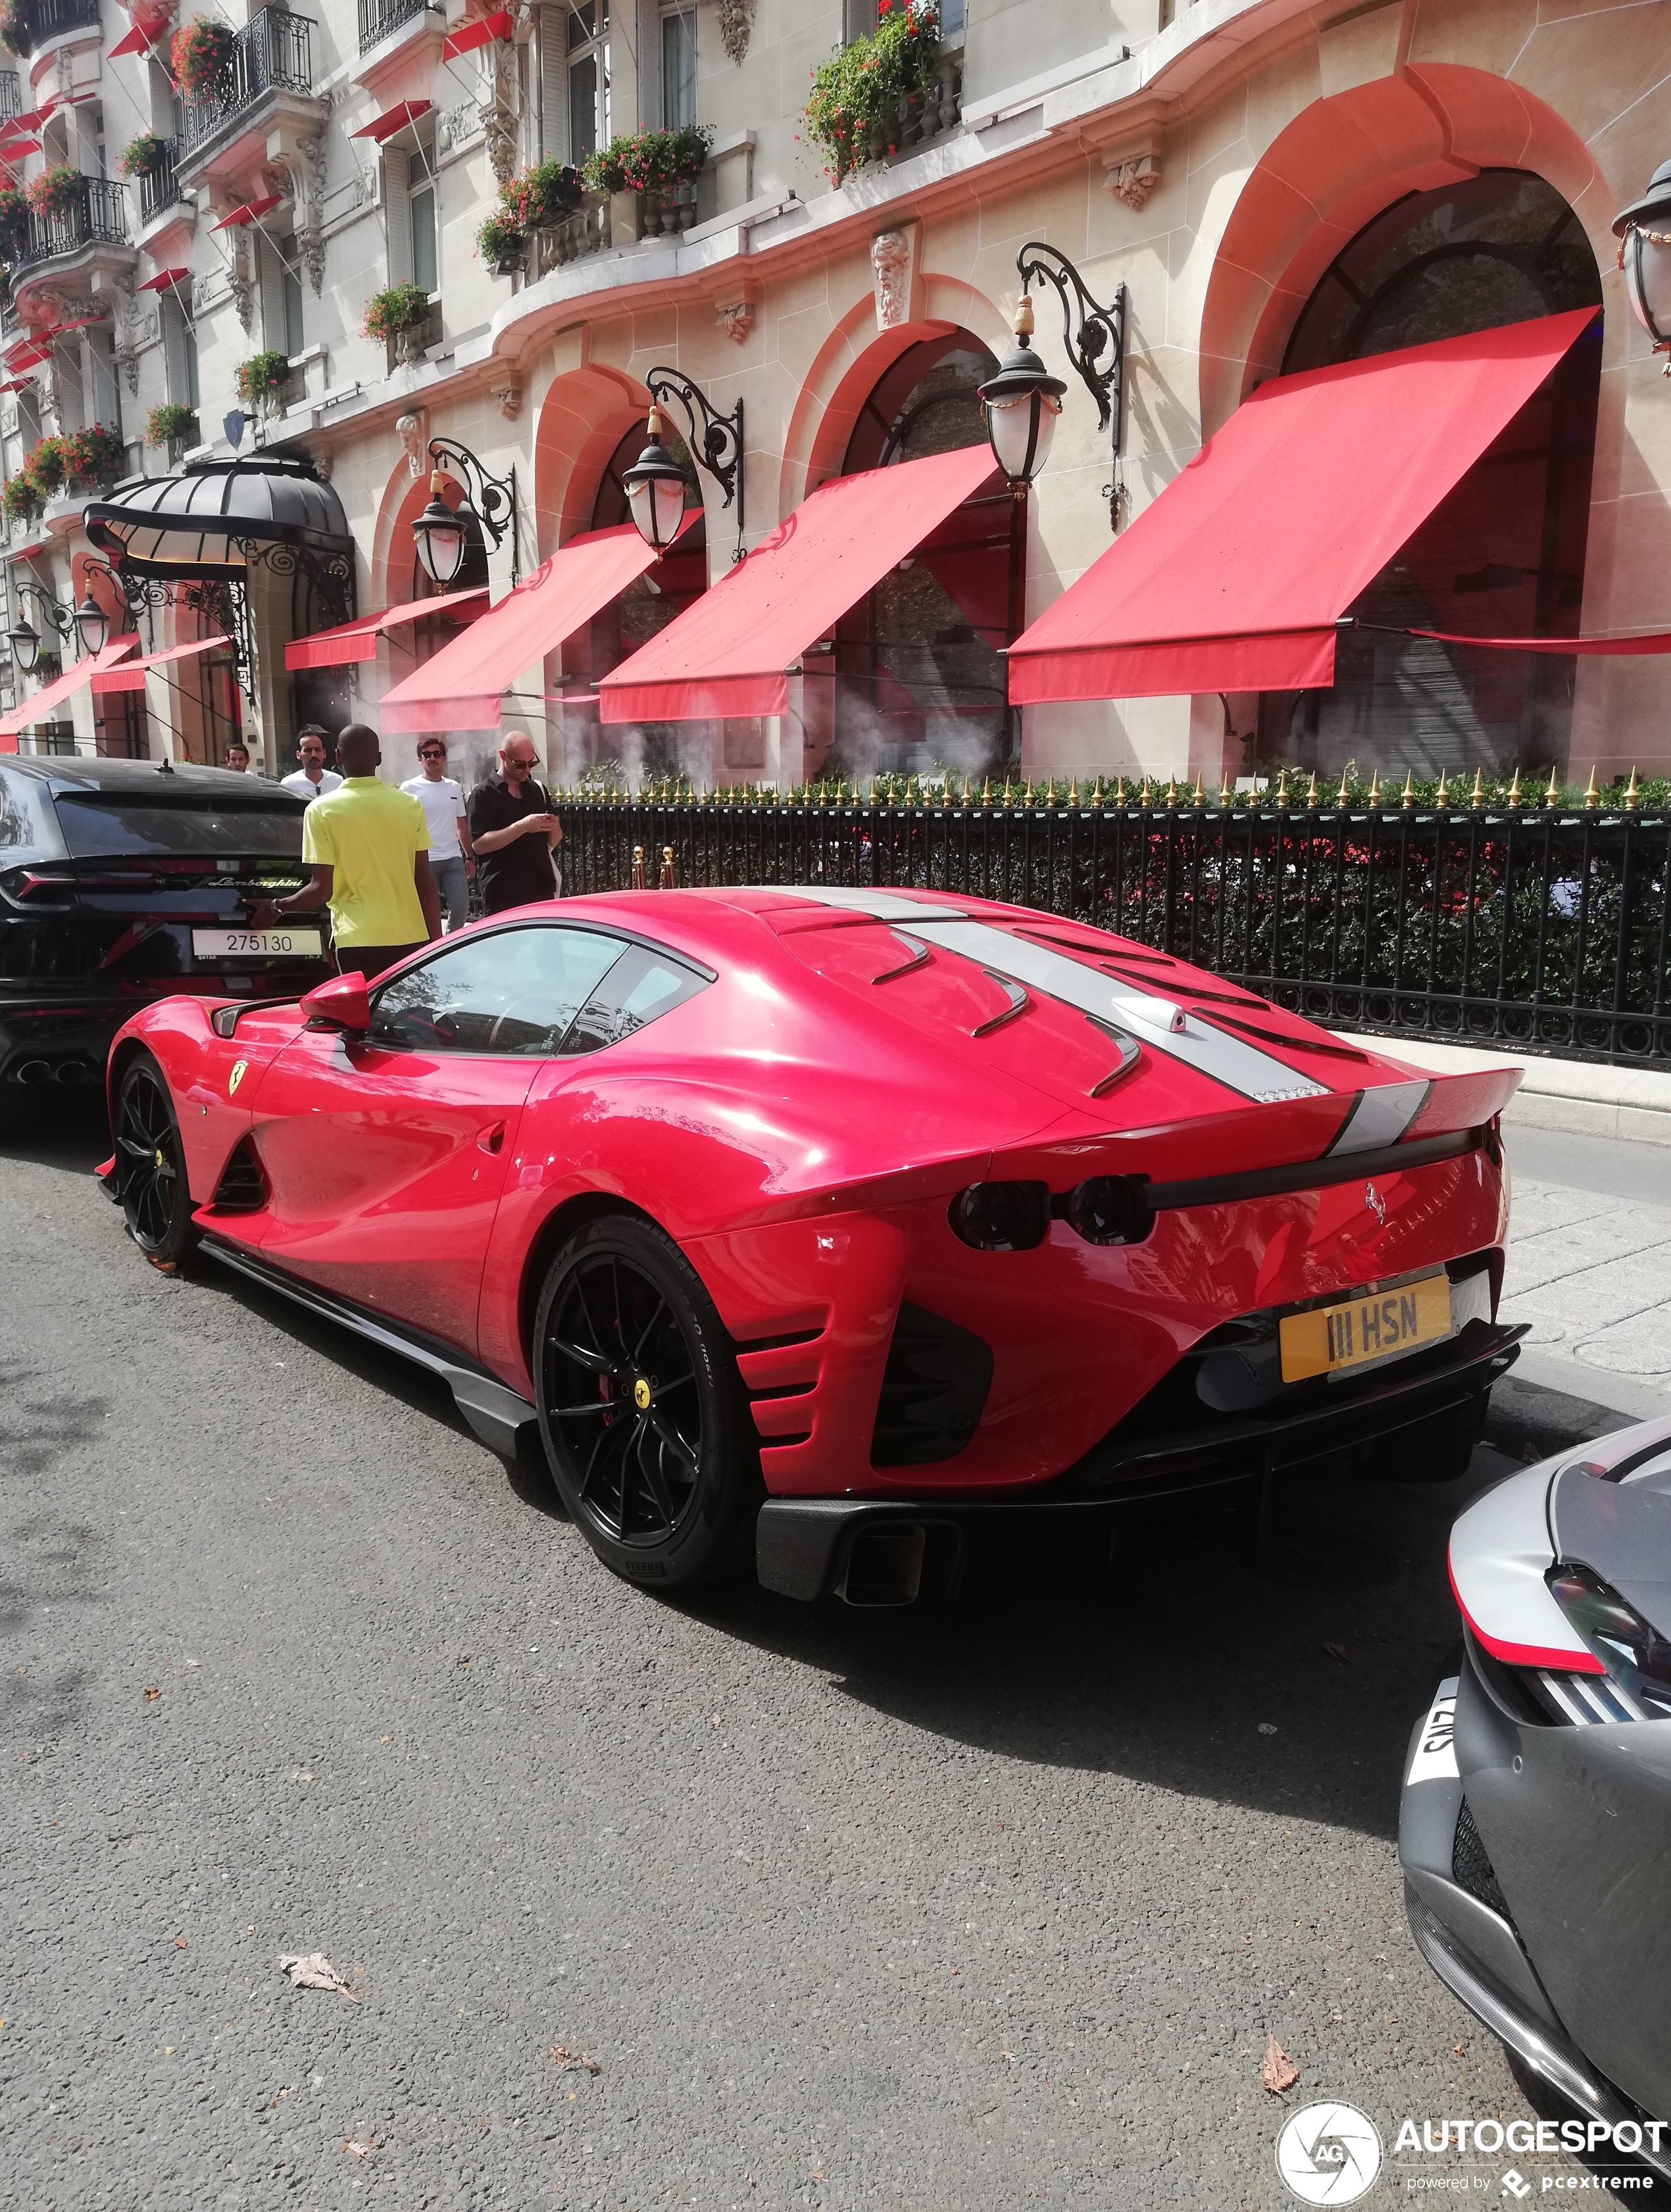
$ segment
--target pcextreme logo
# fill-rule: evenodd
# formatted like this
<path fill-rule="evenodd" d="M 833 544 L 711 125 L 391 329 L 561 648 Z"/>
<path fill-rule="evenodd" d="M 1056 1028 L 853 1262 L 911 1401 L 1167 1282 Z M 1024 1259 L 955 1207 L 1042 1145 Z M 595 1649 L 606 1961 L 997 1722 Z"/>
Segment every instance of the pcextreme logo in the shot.
<path fill-rule="evenodd" d="M 1317 2103 L 1302 2109 L 1287 2120 L 1278 2138 L 1274 2154 L 1279 2174 L 1292 2194 L 1307 2205 L 1348 2205 L 1361 2198 L 1375 2183 L 1382 2162 L 1382 2138 L 1373 2123 L 1358 2109 L 1345 2103 Z"/>

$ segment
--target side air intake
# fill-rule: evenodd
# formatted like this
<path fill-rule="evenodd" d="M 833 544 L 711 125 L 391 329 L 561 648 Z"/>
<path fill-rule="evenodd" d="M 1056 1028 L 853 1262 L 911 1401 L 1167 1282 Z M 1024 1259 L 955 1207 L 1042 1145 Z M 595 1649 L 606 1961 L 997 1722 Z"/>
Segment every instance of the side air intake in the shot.
<path fill-rule="evenodd" d="M 979 1422 L 991 1381 L 993 1361 L 989 1346 L 975 1334 L 919 1307 L 902 1303 L 899 1310 L 883 1381 L 872 1444 L 872 1462 L 876 1468 L 922 1464 L 950 1459 L 967 1446 Z"/>
<path fill-rule="evenodd" d="M 250 1138 L 245 1137 L 229 1157 L 210 1203 L 214 1210 L 224 1213 L 244 1213 L 259 1210 L 268 1200 L 267 1185 Z"/>

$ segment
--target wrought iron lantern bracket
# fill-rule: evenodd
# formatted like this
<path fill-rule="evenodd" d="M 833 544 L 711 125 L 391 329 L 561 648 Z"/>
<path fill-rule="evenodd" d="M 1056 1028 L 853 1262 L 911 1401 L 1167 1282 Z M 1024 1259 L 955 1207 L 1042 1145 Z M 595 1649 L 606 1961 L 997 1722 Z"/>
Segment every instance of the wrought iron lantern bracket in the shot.
<path fill-rule="evenodd" d="M 1024 289 L 1030 293 L 1042 280 L 1055 293 L 1062 311 L 1064 342 L 1072 367 L 1098 409 L 1099 427 L 1109 430 L 1115 481 L 1103 488 L 1110 503 L 1110 526 L 1117 528 L 1119 505 L 1126 489 L 1120 477 L 1119 464 L 1123 428 L 1127 286 L 1119 283 L 1107 307 L 1095 301 L 1074 264 L 1055 248 L 1042 241 L 1030 241 L 1018 251 L 1016 265 Z"/>
<path fill-rule="evenodd" d="M 438 436 L 428 441 L 428 452 L 435 471 L 453 473 L 464 483 L 468 507 L 497 550 L 509 532 L 511 542 L 511 580 L 513 586 L 520 580 L 520 542 L 516 469 L 513 463 L 505 478 L 492 477 L 474 452 L 451 438 Z"/>
<path fill-rule="evenodd" d="M 733 411 L 728 415 L 715 410 L 695 381 L 674 369 L 662 367 L 651 369 L 645 381 L 653 404 L 664 407 L 670 398 L 678 400 L 689 429 L 688 447 L 694 460 L 721 487 L 726 507 L 736 504 L 738 544 L 733 560 L 742 558 L 745 510 L 745 473 L 744 468 L 744 406 L 740 396 Z"/>

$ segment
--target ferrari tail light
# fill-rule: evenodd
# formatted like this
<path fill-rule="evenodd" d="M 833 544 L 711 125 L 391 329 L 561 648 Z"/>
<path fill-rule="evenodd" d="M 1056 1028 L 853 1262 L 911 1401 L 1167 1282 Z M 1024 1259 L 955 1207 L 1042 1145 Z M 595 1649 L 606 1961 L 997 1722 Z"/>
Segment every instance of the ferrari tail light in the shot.
<path fill-rule="evenodd" d="M 1601 1662 L 1609 1677 L 1643 1708 L 1647 1717 L 1671 1717 L 1671 1643 L 1593 1570 L 1580 1564 L 1559 1563 L 1546 1577 L 1549 1589 L 1577 1633 Z"/>
<path fill-rule="evenodd" d="M 1085 1241 L 1098 1244 L 1137 1243 L 1147 1237 L 1153 1223 L 1140 1179 L 1124 1176 L 1100 1176 L 1082 1181 L 1069 1194 L 1065 1210 L 1070 1225 Z"/>
<path fill-rule="evenodd" d="M 952 1200 L 949 1211 L 951 1227 L 962 1242 L 974 1249 L 992 1251 L 1015 1251 L 1034 1249 L 1042 1243 L 1048 1231 L 1051 1208 L 1048 1186 L 1042 1182 L 986 1182 L 967 1187 Z"/>

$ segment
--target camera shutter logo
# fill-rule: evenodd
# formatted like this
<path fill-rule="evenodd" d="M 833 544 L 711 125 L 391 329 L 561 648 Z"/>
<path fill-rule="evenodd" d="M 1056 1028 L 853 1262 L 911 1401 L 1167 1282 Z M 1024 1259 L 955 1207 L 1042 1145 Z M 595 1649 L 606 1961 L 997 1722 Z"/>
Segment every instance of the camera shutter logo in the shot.
<path fill-rule="evenodd" d="M 1289 2117 L 1278 2138 L 1274 2153 L 1279 2175 L 1293 2195 L 1305 2205 L 1349 2205 L 1364 2196 L 1376 2181 L 1382 2162 L 1382 2147 L 1378 2130 L 1366 2115 L 1351 2105 L 1325 2102 L 1309 2106 Z"/>

